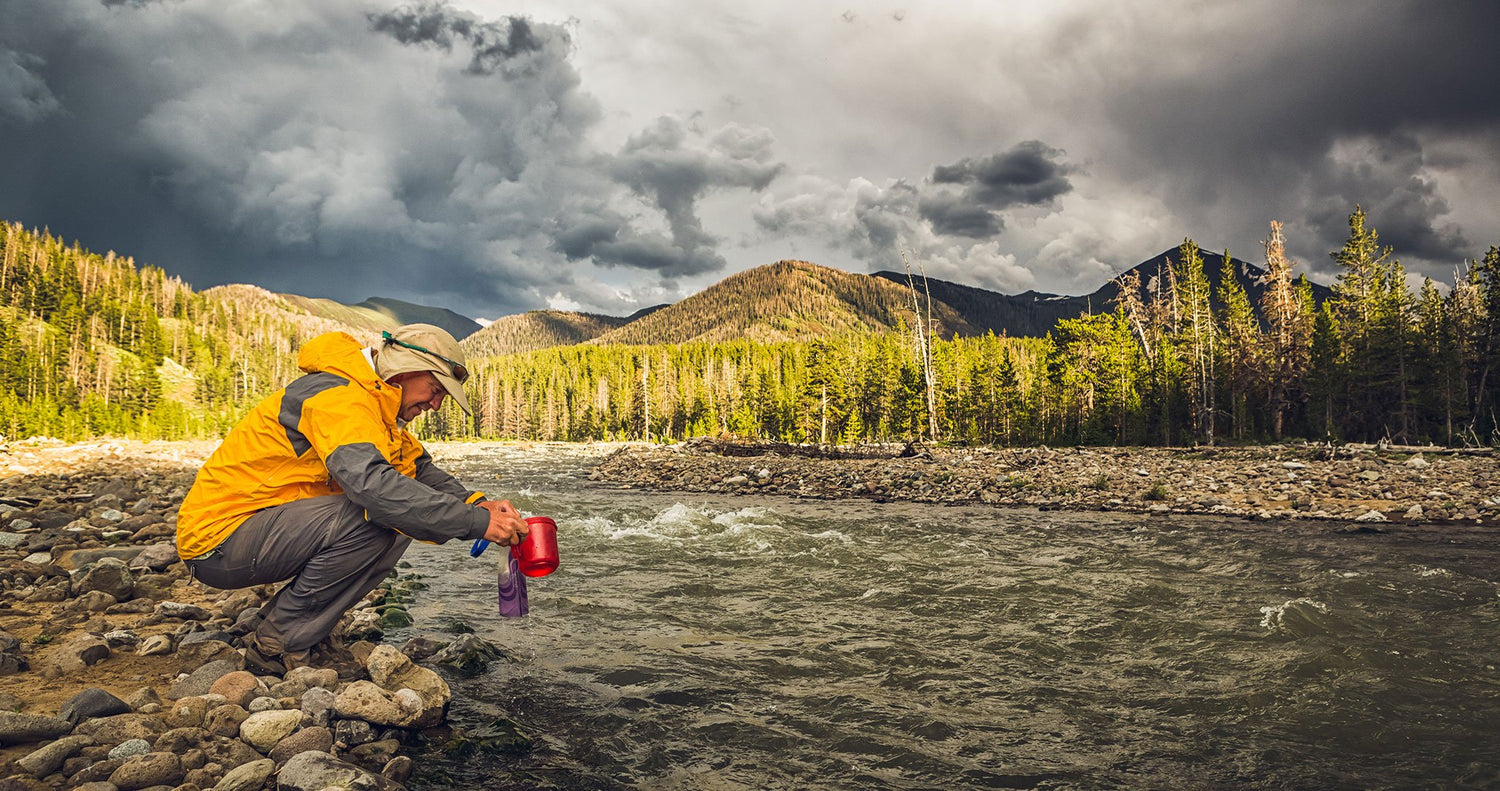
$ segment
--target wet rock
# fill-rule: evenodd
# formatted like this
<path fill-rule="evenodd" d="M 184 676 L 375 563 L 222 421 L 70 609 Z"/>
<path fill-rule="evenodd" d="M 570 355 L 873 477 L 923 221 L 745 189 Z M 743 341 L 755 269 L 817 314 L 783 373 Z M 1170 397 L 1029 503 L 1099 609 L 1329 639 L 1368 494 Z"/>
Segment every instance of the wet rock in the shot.
<path fill-rule="evenodd" d="M 356 746 L 347 752 L 345 756 L 349 761 L 361 767 L 378 773 L 396 754 L 400 747 L 400 742 L 394 739 L 383 739 Z"/>
<path fill-rule="evenodd" d="M 395 756 L 381 770 L 381 775 L 397 783 L 406 783 L 412 773 L 414 766 L 412 758 L 405 756 Z"/>
<path fill-rule="evenodd" d="M 213 791 L 257 791 L 262 788 L 276 769 L 276 763 L 270 759 L 260 759 L 240 766 L 228 772 L 218 784 L 213 787 Z"/>
<path fill-rule="evenodd" d="M 74 725 L 83 720 L 110 716 L 132 712 L 133 708 L 129 704 L 103 689 L 90 687 L 79 692 L 65 703 L 59 710 L 59 717 Z"/>
<path fill-rule="evenodd" d="M 55 772 L 61 767 L 65 760 L 83 748 L 92 744 L 92 739 L 85 736 L 67 736 L 50 743 L 30 753 L 16 761 L 17 767 L 36 777 L 44 777 Z"/>
<path fill-rule="evenodd" d="M 532 749 L 535 741 L 522 730 L 518 724 L 508 718 L 498 718 L 467 733 L 456 733 L 442 748 L 444 753 L 454 757 L 464 757 L 479 752 L 513 755 L 525 753 Z"/>
<path fill-rule="evenodd" d="M 372 773 L 322 752 L 308 751 L 294 756 L 283 765 L 278 774 L 278 791 L 320 791 L 328 787 L 369 789 L 373 791 L 403 791 L 400 785 L 380 775 Z"/>
<path fill-rule="evenodd" d="M 237 671 L 241 668 L 231 660 L 215 660 L 203 665 L 195 670 L 186 677 L 175 682 L 169 688 L 167 698 L 176 700 L 185 697 L 198 696 L 207 693 L 216 681 L 229 673 Z"/>
<path fill-rule="evenodd" d="M 128 759 L 110 775 L 109 781 L 122 791 L 129 791 L 163 785 L 174 785 L 181 780 L 185 772 L 178 755 L 164 752 L 154 752 Z"/>
<path fill-rule="evenodd" d="M 175 545 L 171 543 L 161 543 L 147 546 L 126 564 L 132 568 L 143 568 L 158 572 L 162 571 L 179 561 Z"/>
<path fill-rule="evenodd" d="M 283 711 L 279 710 L 253 713 L 241 724 L 239 738 L 262 752 L 270 751 L 280 740 L 292 734 L 301 724 L 303 716 L 300 710 Z"/>
<path fill-rule="evenodd" d="M 109 759 L 121 761 L 137 756 L 146 754 L 152 751 L 151 743 L 144 739 L 137 738 L 126 740 L 108 751 L 107 755 Z"/>
<path fill-rule="evenodd" d="M 342 719 L 334 722 L 334 732 L 336 741 L 345 745 L 351 746 L 366 743 L 376 739 L 377 735 L 373 727 L 369 722 L 359 719 Z"/>
<path fill-rule="evenodd" d="M 294 756 L 306 751 L 331 752 L 334 742 L 333 732 L 329 728 L 313 726 L 297 731 L 285 737 L 274 746 L 267 755 L 280 766 Z"/>
<path fill-rule="evenodd" d="M 472 634 L 466 634 L 457 638 L 444 648 L 432 655 L 431 661 L 436 664 L 451 666 L 463 676 L 474 676 L 483 672 L 492 661 L 506 658 L 504 651 L 492 643 Z"/>

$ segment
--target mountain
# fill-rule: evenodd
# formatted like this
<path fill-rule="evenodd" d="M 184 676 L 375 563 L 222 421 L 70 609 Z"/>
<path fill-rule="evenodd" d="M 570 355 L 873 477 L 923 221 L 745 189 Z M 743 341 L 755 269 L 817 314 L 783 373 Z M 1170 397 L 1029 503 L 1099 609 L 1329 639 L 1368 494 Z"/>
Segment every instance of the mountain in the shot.
<path fill-rule="evenodd" d="M 947 304 L 980 331 L 992 331 L 1018 337 L 1040 337 L 1050 331 L 1059 320 L 1075 318 L 1087 312 L 1111 312 L 1120 293 L 1118 276 L 1088 295 L 1070 296 L 1031 291 L 1010 295 L 932 278 L 927 278 L 926 287 L 934 300 Z M 1179 256 L 1177 248 L 1171 248 L 1131 268 L 1138 273 L 1143 301 L 1149 301 L 1158 284 L 1164 289 L 1165 268 L 1169 260 L 1175 263 Z M 1233 275 L 1245 291 L 1258 317 L 1265 288 L 1265 269 L 1246 261 L 1231 257 L 1229 263 Z M 1205 273 L 1211 285 L 1213 306 L 1219 308 L 1217 293 L 1226 269 L 1224 255 L 1200 250 Z M 872 275 L 906 287 L 907 277 L 902 273 L 882 271 Z M 1314 301 L 1319 304 L 1334 295 L 1328 287 L 1312 283 Z M 924 284 L 919 280 L 916 287 L 921 290 Z"/>
<path fill-rule="evenodd" d="M 626 324 L 631 319 L 593 314 L 552 310 L 535 310 L 498 319 L 462 341 L 465 354 L 472 358 L 518 353 L 556 346 L 582 343 Z"/>
<path fill-rule="evenodd" d="M 312 298 L 291 294 L 280 294 L 286 301 L 312 315 L 326 318 L 373 332 L 393 329 L 404 324 L 417 323 L 431 324 L 445 329 L 457 339 L 462 340 L 481 329 L 481 325 L 469 318 L 445 308 L 431 307 L 389 298 L 371 297 L 358 304 L 350 305 L 323 298 Z"/>
<path fill-rule="evenodd" d="M 905 286 L 804 261 L 786 260 L 737 273 L 694 295 L 635 320 L 589 341 L 596 344 L 641 344 L 727 341 L 741 338 L 763 342 L 802 340 L 845 332 L 892 330 L 903 319 L 910 321 L 910 295 Z M 949 306 L 933 302 L 933 315 L 940 335 L 972 335 L 980 332 Z"/>

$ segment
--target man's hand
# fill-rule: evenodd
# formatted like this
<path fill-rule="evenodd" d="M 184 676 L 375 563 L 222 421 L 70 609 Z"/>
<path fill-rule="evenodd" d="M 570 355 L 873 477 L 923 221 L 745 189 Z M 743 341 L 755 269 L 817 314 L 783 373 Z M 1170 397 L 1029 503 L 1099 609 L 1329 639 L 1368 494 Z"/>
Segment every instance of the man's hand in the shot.
<path fill-rule="evenodd" d="M 515 545 L 520 543 L 529 531 L 529 526 L 521 517 L 518 510 L 507 500 L 500 501 L 484 501 L 476 504 L 489 512 L 489 524 L 484 538 L 490 542 L 505 545 Z"/>

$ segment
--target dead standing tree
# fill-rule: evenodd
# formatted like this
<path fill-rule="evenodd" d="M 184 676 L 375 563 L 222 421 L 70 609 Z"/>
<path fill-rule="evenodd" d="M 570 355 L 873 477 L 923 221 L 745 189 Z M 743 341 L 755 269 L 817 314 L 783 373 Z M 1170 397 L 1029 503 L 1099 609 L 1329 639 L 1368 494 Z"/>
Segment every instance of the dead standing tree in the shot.
<path fill-rule="evenodd" d="M 915 287 L 911 266 L 904 251 L 901 255 L 906 270 L 914 314 L 915 340 L 916 352 L 921 365 L 924 377 L 929 437 L 935 442 L 938 438 L 934 369 L 931 350 L 932 316 L 932 303 L 924 268 L 919 263 L 919 271 L 923 280 L 927 304 L 924 316 Z"/>

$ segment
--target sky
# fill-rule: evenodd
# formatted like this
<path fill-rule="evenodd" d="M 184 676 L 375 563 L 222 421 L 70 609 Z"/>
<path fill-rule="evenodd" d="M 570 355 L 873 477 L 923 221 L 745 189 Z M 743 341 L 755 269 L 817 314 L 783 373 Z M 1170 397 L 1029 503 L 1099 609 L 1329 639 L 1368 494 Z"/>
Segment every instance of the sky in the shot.
<path fill-rule="evenodd" d="M 235 282 L 347 302 L 390 296 L 486 319 L 546 307 L 619 315 L 689 295 L 736 272 L 793 257 L 857 273 L 917 267 L 931 276 L 999 291 L 1082 294 L 1191 236 L 1202 247 L 1262 264 L 1270 221 L 1282 221 L 1297 270 L 1327 284 L 1356 204 L 1412 275 L 1450 284 L 1458 267 L 1500 243 L 1500 22 L 1500 5 L 1486 0 L 1212 1 L 958 0 L 816 2 L 781 0 L 469 0 L 407 4 L 361 0 L 0 0 L 0 218 L 161 268 L 199 289 Z"/>

